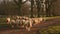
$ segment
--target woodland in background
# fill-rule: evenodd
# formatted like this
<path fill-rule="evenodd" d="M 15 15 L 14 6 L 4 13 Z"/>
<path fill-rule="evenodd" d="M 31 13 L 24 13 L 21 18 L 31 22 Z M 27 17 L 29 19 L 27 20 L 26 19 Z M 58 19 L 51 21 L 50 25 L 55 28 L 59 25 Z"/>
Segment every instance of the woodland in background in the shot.
<path fill-rule="evenodd" d="M 60 9 L 58 5 L 59 5 L 59 0 L 44 0 L 46 1 L 42 0 L 27 0 L 23 2 L 21 1 L 23 0 L 17 0 L 19 1 L 13 0 L 14 1 L 9 1 L 5 2 L 7 1 L 5 0 L 4 1 L 0 3 L 0 15 L 13 15 L 26 16 L 35 17 L 48 16 L 46 17 L 53 16 L 60 16 L 60 12 L 59 9 Z M 27 4 L 27 2 L 32 2 L 29 4 Z M 44 6 L 45 6 L 45 12 L 44 10 Z M 58 4 L 57 5 L 57 3 L 58 3 Z M 44 4 L 45 4 L 45 5 L 44 5 Z"/>

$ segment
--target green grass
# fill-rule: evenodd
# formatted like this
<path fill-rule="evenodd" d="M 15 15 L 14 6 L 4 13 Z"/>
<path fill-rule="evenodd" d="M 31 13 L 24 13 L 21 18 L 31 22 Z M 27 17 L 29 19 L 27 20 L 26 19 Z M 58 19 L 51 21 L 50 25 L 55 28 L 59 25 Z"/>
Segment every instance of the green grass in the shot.
<path fill-rule="evenodd" d="M 6 18 L 0 18 L 0 23 L 2 23 L 6 22 Z"/>
<path fill-rule="evenodd" d="M 60 25 L 55 25 L 57 26 L 51 26 L 44 28 L 43 27 L 40 31 L 39 30 L 40 34 L 59 34 L 60 32 Z"/>
<path fill-rule="evenodd" d="M 52 17 L 42 17 L 46 20 L 51 19 L 60 18 L 60 16 L 56 16 Z"/>

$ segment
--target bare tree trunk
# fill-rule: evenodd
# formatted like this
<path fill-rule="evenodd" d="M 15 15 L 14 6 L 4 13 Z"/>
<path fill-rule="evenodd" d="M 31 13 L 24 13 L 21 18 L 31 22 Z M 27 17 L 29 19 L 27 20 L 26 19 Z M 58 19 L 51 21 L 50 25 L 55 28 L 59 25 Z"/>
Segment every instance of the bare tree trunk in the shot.
<path fill-rule="evenodd" d="M 18 6 L 19 12 L 18 10 L 18 15 L 22 16 L 22 14 L 20 13 L 22 13 L 21 9 L 22 5 L 22 0 L 19 0 L 18 2 Z"/>
<path fill-rule="evenodd" d="M 31 0 L 31 13 L 30 11 L 31 15 L 31 19 L 33 16 L 33 10 L 34 0 Z"/>
<path fill-rule="evenodd" d="M 53 3 L 57 0 L 47 0 L 46 3 L 46 7 L 47 5 L 46 10 L 47 10 L 46 13 L 47 18 L 48 17 L 53 15 L 53 11 L 52 13 L 53 7 Z M 52 10 L 51 11 L 51 9 L 52 9 Z"/>
<path fill-rule="evenodd" d="M 23 5 L 26 1 L 27 3 L 27 0 L 23 2 L 21 1 L 23 0 L 17 0 L 19 1 L 14 0 L 14 1 L 18 7 L 18 15 L 21 16 L 22 16 L 22 10 L 21 12 L 22 3 Z"/>
<path fill-rule="evenodd" d="M 38 16 L 36 17 L 40 17 L 40 7 L 41 9 L 40 1 L 38 0 L 36 1 L 37 7 L 37 12 Z"/>

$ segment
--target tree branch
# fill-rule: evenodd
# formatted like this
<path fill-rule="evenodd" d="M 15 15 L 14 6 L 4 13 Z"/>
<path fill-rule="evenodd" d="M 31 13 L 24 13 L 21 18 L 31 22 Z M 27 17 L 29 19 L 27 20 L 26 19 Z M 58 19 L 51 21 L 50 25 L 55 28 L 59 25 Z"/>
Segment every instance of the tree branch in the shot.
<path fill-rule="evenodd" d="M 15 0 L 14 1 L 18 6 L 18 2 Z"/>
<path fill-rule="evenodd" d="M 25 3 L 29 0 L 27 0 L 23 2 L 21 3 L 23 4 Z"/>

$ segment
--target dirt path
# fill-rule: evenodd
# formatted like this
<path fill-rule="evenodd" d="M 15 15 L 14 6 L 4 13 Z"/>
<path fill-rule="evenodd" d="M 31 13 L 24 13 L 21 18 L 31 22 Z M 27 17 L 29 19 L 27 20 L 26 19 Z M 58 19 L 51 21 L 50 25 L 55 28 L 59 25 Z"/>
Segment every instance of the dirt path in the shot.
<path fill-rule="evenodd" d="M 47 27 L 53 25 L 60 24 L 60 18 L 56 18 L 58 19 L 54 19 L 48 20 L 46 21 L 36 25 L 32 27 L 30 32 L 29 33 L 26 29 L 20 28 L 22 29 L 10 29 L 10 28 L 3 30 L 0 29 L 0 34 L 24 34 L 35 33 L 36 34 L 36 31 L 40 30 L 42 28 Z"/>

